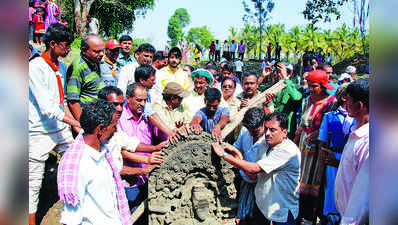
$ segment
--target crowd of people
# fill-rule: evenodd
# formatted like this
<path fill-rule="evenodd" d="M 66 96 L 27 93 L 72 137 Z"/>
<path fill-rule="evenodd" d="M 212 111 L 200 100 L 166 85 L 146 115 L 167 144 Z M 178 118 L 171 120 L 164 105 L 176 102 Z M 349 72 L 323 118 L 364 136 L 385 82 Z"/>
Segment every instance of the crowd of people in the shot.
<path fill-rule="evenodd" d="M 297 72 L 297 67 L 287 62 L 279 62 L 280 56 L 276 56 L 275 63 L 265 63 L 261 75 L 249 71 L 238 74 L 234 62 L 236 48 L 242 60 L 245 50 L 232 41 L 231 48 L 224 48 L 223 59 L 220 63 L 220 46 L 217 39 L 211 48 L 215 61 L 211 60 L 202 67 L 196 68 L 189 64 L 181 65 L 184 51 L 177 47 L 171 47 L 166 51 L 158 51 L 149 43 L 142 44 L 132 53 L 132 38 L 127 35 L 105 42 L 95 33 L 83 35 L 79 54 L 68 67 L 60 59 L 69 54 L 74 37 L 72 31 L 62 23 L 52 23 L 47 27 L 42 40 L 46 51 L 30 58 L 29 67 L 29 224 L 34 224 L 46 160 L 52 149 L 62 155 L 58 169 L 58 194 L 63 203 L 60 224 L 131 224 L 131 215 L 148 196 L 148 174 L 164 161 L 162 150 L 192 133 L 208 132 L 214 139 L 212 150 L 216 155 L 239 169 L 242 178 L 236 224 L 306 224 L 320 217 L 321 224 L 365 224 L 368 216 L 369 152 L 369 81 L 366 77 L 354 80 L 355 67 L 349 66 L 346 75 L 342 75 L 337 83 L 333 81 L 333 67 L 328 64 L 322 64 L 307 72 Z M 224 127 L 259 94 L 258 85 L 263 82 L 282 82 L 287 86 L 279 93 L 268 93 L 260 104 L 247 110 L 239 126 L 223 140 L 222 131 Z M 135 224 L 148 224 L 148 217 L 142 216 Z"/>

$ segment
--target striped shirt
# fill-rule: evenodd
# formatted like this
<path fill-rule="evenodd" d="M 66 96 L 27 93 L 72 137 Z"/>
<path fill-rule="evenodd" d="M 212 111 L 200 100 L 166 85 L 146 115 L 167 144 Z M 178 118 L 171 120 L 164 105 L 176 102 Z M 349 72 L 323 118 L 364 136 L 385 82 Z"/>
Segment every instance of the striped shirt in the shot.
<path fill-rule="evenodd" d="M 84 55 L 80 54 L 80 57 L 77 57 L 69 67 L 67 74 L 68 79 L 67 86 L 67 100 L 76 100 L 82 103 L 88 103 L 93 101 L 97 99 L 97 94 L 105 85 L 101 76 L 100 66 L 89 61 Z"/>

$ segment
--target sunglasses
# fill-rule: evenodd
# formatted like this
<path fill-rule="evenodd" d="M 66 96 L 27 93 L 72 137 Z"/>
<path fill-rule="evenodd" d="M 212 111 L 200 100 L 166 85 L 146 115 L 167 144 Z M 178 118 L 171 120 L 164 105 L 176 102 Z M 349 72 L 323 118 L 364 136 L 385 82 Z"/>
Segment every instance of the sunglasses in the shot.
<path fill-rule="evenodd" d="M 222 85 L 222 88 L 230 88 L 231 89 L 235 87 L 231 85 L 230 85 Z"/>

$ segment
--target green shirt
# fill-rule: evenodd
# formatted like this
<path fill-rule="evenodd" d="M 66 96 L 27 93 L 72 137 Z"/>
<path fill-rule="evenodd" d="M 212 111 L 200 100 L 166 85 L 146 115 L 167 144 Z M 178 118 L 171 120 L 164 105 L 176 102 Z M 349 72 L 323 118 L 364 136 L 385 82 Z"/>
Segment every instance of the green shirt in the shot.
<path fill-rule="evenodd" d="M 99 65 L 93 63 L 88 60 L 84 55 L 80 54 L 80 57 L 75 58 L 73 62 L 68 68 L 67 75 L 68 79 L 67 84 L 67 100 L 74 100 L 79 101 L 82 103 L 86 103 L 94 101 L 97 97 L 98 92 L 102 89 L 105 85 L 101 76 L 101 73 Z"/>
<path fill-rule="evenodd" d="M 302 95 L 297 89 L 291 80 L 285 80 L 285 84 L 287 85 L 284 89 L 277 93 L 272 102 L 273 102 L 275 110 L 277 110 L 288 115 L 289 121 L 289 129 L 288 129 L 290 132 L 290 125 L 292 117 L 295 112 L 296 108 L 294 102 L 292 101 L 297 101 L 301 99 Z"/>

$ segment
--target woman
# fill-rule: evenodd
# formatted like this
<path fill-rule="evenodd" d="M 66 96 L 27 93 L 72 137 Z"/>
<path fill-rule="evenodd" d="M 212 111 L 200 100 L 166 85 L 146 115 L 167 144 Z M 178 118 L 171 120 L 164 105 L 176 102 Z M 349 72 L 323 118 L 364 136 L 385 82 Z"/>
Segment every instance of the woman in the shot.
<path fill-rule="evenodd" d="M 185 63 L 183 70 L 184 71 L 186 72 L 188 76 L 189 82 L 190 92 L 192 88 L 193 91 L 194 84 L 193 81 L 191 77 L 191 73 L 194 71 L 194 67 L 190 66 L 192 65 L 186 64 Z"/>
<path fill-rule="evenodd" d="M 53 23 L 58 23 L 58 17 L 60 13 L 60 11 L 58 5 L 53 1 L 55 0 L 49 0 L 45 2 L 46 17 L 45 18 L 45 30 L 47 30 L 48 26 Z"/>
<path fill-rule="evenodd" d="M 322 119 L 325 113 L 329 111 L 335 101 L 335 96 L 330 96 L 326 93 L 326 89 L 334 90 L 334 87 L 329 84 L 328 76 L 326 72 L 322 70 L 315 70 L 308 73 L 307 80 L 310 96 L 304 100 L 302 118 L 294 139 L 294 141 L 299 147 L 302 153 L 301 162 L 300 198 L 299 202 L 300 206 L 299 219 L 303 218 L 307 220 L 311 220 L 313 219 L 319 185 L 315 184 L 318 164 L 318 155 L 317 151 L 318 147 L 318 142 L 317 140 Z"/>
<path fill-rule="evenodd" d="M 227 107 L 230 113 L 230 120 L 234 118 L 234 116 L 239 112 L 241 101 L 234 96 L 236 88 L 236 82 L 233 78 L 229 77 L 226 77 L 222 79 L 221 84 L 221 90 L 223 94 L 223 96 L 221 99 L 220 106 L 218 107 Z M 225 139 L 225 141 L 231 144 L 237 139 L 241 126 L 239 126 L 232 132 Z"/>
<path fill-rule="evenodd" d="M 195 62 L 201 61 L 200 60 L 200 55 L 202 51 L 201 47 L 197 44 L 195 44 L 194 55 Z"/>

